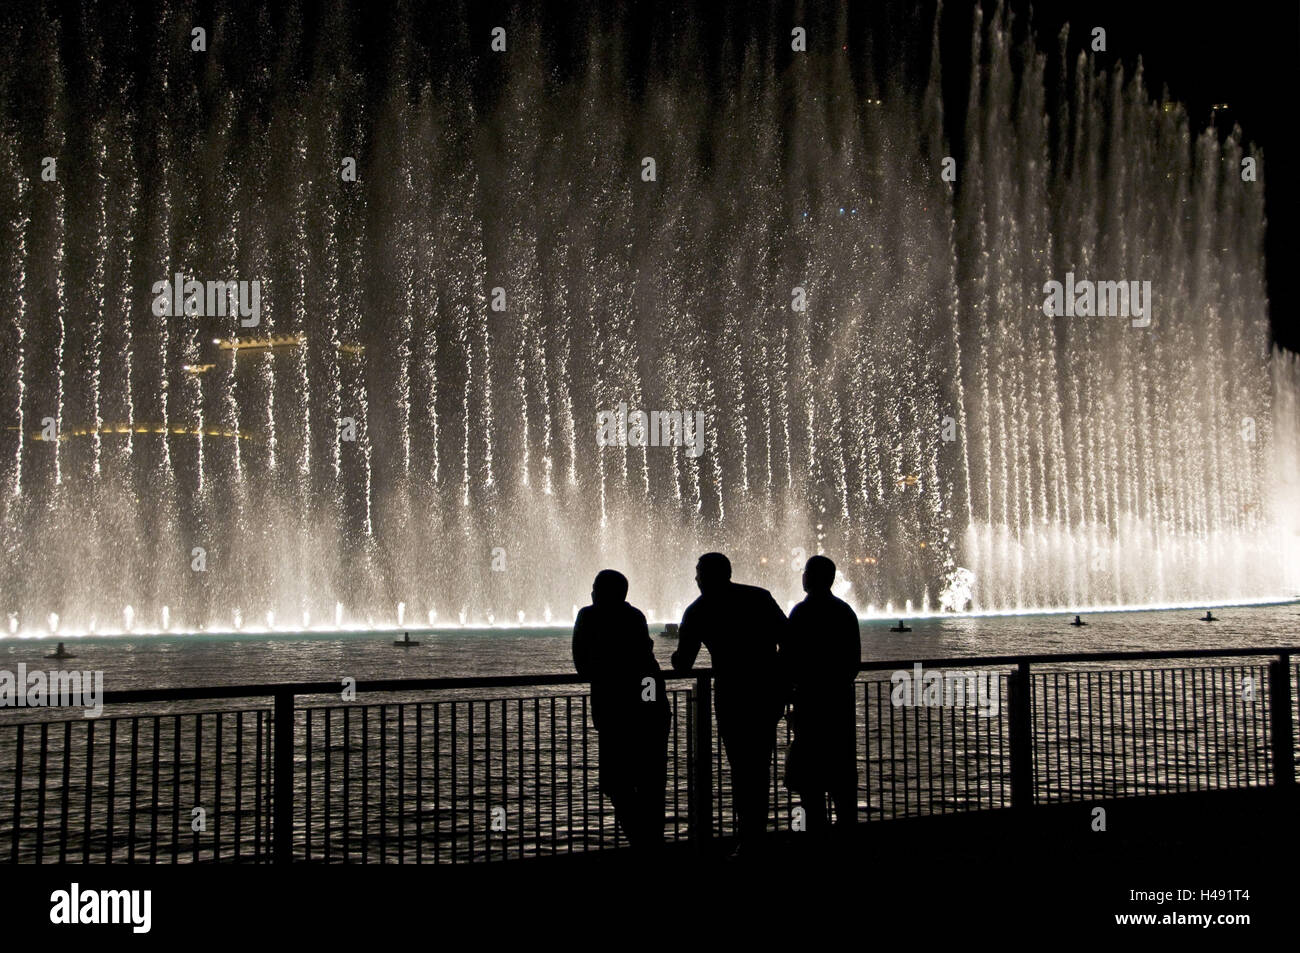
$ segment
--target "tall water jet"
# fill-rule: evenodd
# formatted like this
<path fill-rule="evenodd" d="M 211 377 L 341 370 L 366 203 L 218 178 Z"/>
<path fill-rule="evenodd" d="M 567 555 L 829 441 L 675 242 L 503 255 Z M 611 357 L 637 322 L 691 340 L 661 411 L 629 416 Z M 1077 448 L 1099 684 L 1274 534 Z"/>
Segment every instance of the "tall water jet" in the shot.
<path fill-rule="evenodd" d="M 917 24 L 917 62 L 873 62 L 847 14 L 810 22 L 822 45 L 791 59 L 780 31 L 755 22 L 721 44 L 697 22 L 652 57 L 621 24 L 598 23 L 575 49 L 550 49 L 548 31 L 522 13 L 510 21 L 510 56 L 479 61 L 455 25 L 415 24 L 399 4 L 382 68 L 359 63 L 360 30 L 343 4 L 332 4 L 310 49 L 295 16 L 261 8 L 247 31 L 228 15 L 202 59 L 184 51 L 182 10 L 85 26 L 105 41 L 79 49 L 64 23 L 34 11 L 0 41 L 3 75 L 0 303 L 5 307 L 0 444 L 5 493 L 0 604 L 14 630 L 80 631 L 133 610 L 135 629 L 226 629 L 249 620 L 430 620 L 540 622 L 583 600 L 594 572 L 609 565 L 628 573 L 637 602 L 678 612 L 692 598 L 692 562 L 704 550 L 728 551 L 739 577 L 769 585 L 783 604 L 798 596 L 801 562 L 816 551 L 834 556 L 853 605 L 999 610 L 1266 598 L 1296 593 L 1300 388 L 1293 356 L 1269 351 L 1262 182 L 1237 175 L 1243 157 L 1261 158 L 1241 134 L 1195 129 L 1181 105 L 1153 100 L 1140 71 L 1104 65 L 1067 40 L 1043 46 L 1000 10 L 972 22 L 969 63 L 942 63 L 938 24 Z M 153 284 L 183 279 L 261 283 L 257 326 L 233 312 L 164 316 L 150 310 Z M 1150 282 L 1147 317 L 1044 313 L 1048 282 Z M 655 445 L 649 421 L 681 426 L 705 417 L 701 447 Z M 36 157 L 66 152 L 56 183 L 42 181 Z M 944 98 L 947 72 L 969 73 L 961 99 Z M 119 69 L 114 56 L 149 50 L 138 70 Z M 597 438 L 610 419 L 622 432 L 612 443 Z"/>

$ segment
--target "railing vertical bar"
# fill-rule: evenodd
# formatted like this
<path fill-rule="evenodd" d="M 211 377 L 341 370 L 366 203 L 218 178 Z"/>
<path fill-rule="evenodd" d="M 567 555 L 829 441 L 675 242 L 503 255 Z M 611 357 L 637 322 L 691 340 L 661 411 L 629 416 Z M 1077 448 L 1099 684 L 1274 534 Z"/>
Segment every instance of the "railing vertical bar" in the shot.
<path fill-rule="evenodd" d="M 475 702 L 471 699 L 466 703 L 467 713 L 467 747 L 466 770 L 467 813 L 468 825 L 468 861 L 473 862 L 475 858 L 476 842 L 475 834 L 478 821 L 475 812 L 475 761 L 476 747 L 475 714 Z"/>
<path fill-rule="evenodd" d="M 343 808 L 342 837 L 343 862 L 347 863 L 350 859 L 351 847 L 351 817 L 352 809 L 351 786 L 351 716 L 351 706 L 345 706 L 343 710 L 343 726 L 341 744 L 343 778 L 341 795 Z"/>
<path fill-rule="evenodd" d="M 898 817 L 897 800 L 897 769 L 896 732 L 899 713 L 897 707 L 891 707 L 889 720 L 890 726 L 890 768 L 889 777 L 891 808 L 890 819 Z"/>
<path fill-rule="evenodd" d="M 106 810 L 105 851 L 104 863 L 110 865 L 113 861 L 113 843 L 115 800 L 116 748 L 116 731 L 118 718 L 109 718 L 109 750 L 107 776 Z"/>
<path fill-rule="evenodd" d="M 379 753 L 380 771 L 380 794 L 379 815 L 380 831 L 379 835 L 380 851 L 380 863 L 386 863 L 387 857 L 388 835 L 387 831 L 388 799 L 388 761 L 387 746 L 388 724 L 388 705 L 382 703 L 379 707 L 379 725 L 380 747 Z"/>
<path fill-rule="evenodd" d="M 675 691 L 670 694 L 673 717 L 671 725 L 671 748 L 672 768 L 671 775 L 673 806 L 673 840 L 675 844 L 680 838 L 680 764 L 678 718 L 680 708 L 681 692 Z M 587 846 L 586 824 L 587 808 L 587 738 L 586 695 L 583 699 L 584 712 L 582 741 L 583 745 L 584 839 L 584 850 Z"/>
<path fill-rule="evenodd" d="M 40 755 L 38 777 L 38 792 L 36 818 L 36 830 L 35 863 L 39 864 L 43 862 L 45 823 L 45 810 L 47 779 L 48 738 L 49 723 L 41 722 Z"/>
<path fill-rule="evenodd" d="M 1067 726 L 1065 761 L 1066 783 L 1068 789 L 1078 795 L 1082 785 L 1076 783 L 1076 743 L 1074 739 L 1077 727 L 1081 733 L 1081 724 L 1078 711 L 1077 681 L 1075 672 L 1066 672 L 1063 677 Z"/>
<path fill-rule="evenodd" d="M 1189 666 L 1186 670 L 1188 687 L 1188 704 L 1187 711 L 1191 726 L 1191 750 L 1194 760 L 1194 784 L 1193 789 L 1199 791 L 1204 789 L 1206 773 L 1199 715 L 1198 688 L 1198 668 Z"/>
<path fill-rule="evenodd" d="M 1159 709 L 1160 729 L 1156 734 L 1156 778 L 1160 791 L 1168 788 L 1168 728 L 1166 672 L 1162 666 L 1153 673 L 1153 682 L 1155 674 L 1159 674 L 1159 687 L 1153 700 L 1153 710 L 1154 712 L 1156 697 L 1159 701 Z"/>
<path fill-rule="evenodd" d="M 497 805 L 493 802 L 492 725 L 491 701 L 484 701 L 483 706 L 484 768 L 484 805 L 486 816 L 484 846 L 485 844 L 485 859 L 491 860 L 494 841 L 492 826 L 492 813 Z"/>
<path fill-rule="evenodd" d="M 408 816 L 405 790 L 405 777 L 406 773 L 405 760 L 406 739 L 405 720 L 406 703 L 397 704 L 398 721 L 398 812 L 397 816 L 398 830 L 397 840 L 398 864 L 406 864 L 405 851 L 405 832 Z"/>
<path fill-rule="evenodd" d="M 1290 790 L 1295 784 L 1294 731 L 1291 688 L 1290 655 L 1283 652 L 1278 659 L 1269 663 L 1269 699 L 1270 703 L 1269 722 L 1272 742 L 1273 764 L 1273 785 Z"/>
<path fill-rule="evenodd" d="M 697 836 L 697 814 L 700 801 L 696 787 L 697 782 L 696 771 L 697 755 L 696 748 L 696 731 L 694 723 L 694 712 L 695 706 L 691 689 L 685 691 L 686 741 L 686 749 L 687 769 L 686 773 L 688 820 L 688 838 L 693 839 Z"/>
<path fill-rule="evenodd" d="M 303 709 L 304 723 L 304 774 L 303 821 L 304 861 L 310 862 L 312 858 L 312 842 L 313 838 L 312 819 L 312 787 L 314 769 L 313 760 L 313 718 L 315 710 L 309 706 Z"/>
<path fill-rule="evenodd" d="M 1068 792 L 1062 781 L 1062 722 L 1060 696 L 1060 671 L 1053 671 L 1051 675 L 1052 683 L 1051 696 L 1053 725 L 1051 739 L 1053 749 L 1054 759 L 1049 755 L 1049 770 L 1052 776 L 1046 787 L 1048 799 L 1052 801 L 1062 801 L 1067 799 Z M 1046 674 L 1043 678 L 1044 689 L 1046 689 Z M 1044 705 L 1044 714 L 1046 717 L 1046 705 Z M 1068 705 L 1066 715 L 1068 720 Z M 1051 792 L 1054 785 L 1055 791 Z"/>
<path fill-rule="evenodd" d="M 1095 795 L 1095 734 L 1092 710 L 1092 671 L 1079 672 L 1080 688 L 1080 714 L 1081 728 L 1080 751 L 1080 765 L 1081 777 L 1086 770 L 1087 782 L 1084 795 L 1091 800 Z M 1085 729 L 1087 733 L 1086 739 L 1081 736 Z"/>
<path fill-rule="evenodd" d="M 171 861 L 174 865 L 179 860 L 179 844 L 180 784 L 181 716 L 178 714 L 173 717 L 172 726 L 173 741 L 172 749 L 173 767 L 172 774 L 172 816 Z"/>
<path fill-rule="evenodd" d="M 509 780 L 510 776 L 508 762 L 509 741 L 508 732 L 508 700 L 503 697 L 500 701 L 501 747 L 501 803 L 503 810 L 508 811 L 510 801 L 509 794 Z M 509 825 L 501 838 L 503 860 L 508 859 L 509 847 Z M 522 825 L 522 816 L 516 824 Z"/>
<path fill-rule="evenodd" d="M 1146 795 L 1150 793 L 1150 768 L 1149 721 L 1146 708 L 1148 695 L 1147 684 L 1148 670 L 1142 669 L 1138 671 L 1137 706 L 1137 722 L 1141 727 L 1140 733 L 1141 741 L 1140 771 L 1139 788 L 1141 794 Z"/>
<path fill-rule="evenodd" d="M 519 697 L 516 701 L 516 717 L 518 729 L 518 735 L 516 780 L 518 809 L 518 843 L 519 855 L 522 859 L 526 852 L 526 843 L 525 778 L 526 772 L 525 749 L 525 724 L 523 699 Z"/>
<path fill-rule="evenodd" d="M 572 696 L 565 695 L 566 736 L 566 782 L 565 786 L 567 849 L 568 854 L 573 852 L 573 802 L 572 791 L 573 769 L 573 749 Z"/>
<path fill-rule="evenodd" d="M 1232 711 L 1234 730 L 1241 731 L 1240 724 L 1244 719 L 1244 713 L 1241 706 L 1242 684 L 1244 667 L 1236 666 L 1234 670 L 1234 703 Z M 1244 783 L 1244 779 L 1248 778 L 1251 772 L 1246 764 L 1244 755 L 1239 746 L 1234 746 L 1234 767 L 1239 783 Z"/>
<path fill-rule="evenodd" d="M 876 745 L 877 767 L 876 786 L 880 793 L 879 800 L 881 817 L 884 818 L 884 768 L 882 695 L 875 680 L 864 681 L 864 695 L 868 698 L 874 694 L 877 717 L 873 727 L 868 731 L 869 737 L 874 736 Z M 868 750 L 868 763 L 866 776 L 867 788 L 865 793 L 868 809 L 868 820 L 871 819 L 872 792 L 870 750 Z"/>
<path fill-rule="evenodd" d="M 194 775 L 193 780 L 194 806 L 201 807 L 202 789 L 202 713 L 194 715 Z M 198 862 L 200 853 L 200 838 L 198 829 L 193 829 L 192 862 Z"/>
<path fill-rule="evenodd" d="M 1188 741 L 1188 731 L 1185 726 L 1186 720 L 1193 714 L 1187 697 L 1188 681 L 1188 671 L 1185 666 L 1180 669 L 1179 690 L 1179 709 L 1178 713 L 1182 727 L 1180 732 L 1181 740 L 1182 756 L 1181 760 L 1184 768 L 1184 782 L 1182 786 L 1184 790 L 1195 790 L 1195 768 L 1192 760 L 1196 757 L 1195 745 L 1195 726 L 1193 717 L 1191 734 L 1192 740 Z"/>
<path fill-rule="evenodd" d="M 424 703 L 415 703 L 416 725 L 416 805 L 415 826 L 416 848 L 416 864 L 422 863 L 423 859 L 423 721 L 422 715 Z"/>
<path fill-rule="evenodd" d="M 456 750 L 460 736 L 457 728 L 459 703 L 453 700 L 449 704 L 451 717 L 450 732 L 451 745 L 450 770 L 450 802 L 452 817 L 452 838 L 451 843 L 452 863 L 456 863 L 459 850 L 459 817 L 457 795 L 458 765 L 460 759 L 457 755 Z"/>
<path fill-rule="evenodd" d="M 1237 769 L 1236 756 L 1238 748 L 1236 741 L 1238 736 L 1237 711 L 1238 686 L 1231 666 L 1224 670 L 1224 729 L 1226 737 L 1231 740 L 1227 743 L 1225 758 L 1225 774 L 1229 788 L 1241 785 L 1241 776 Z"/>
<path fill-rule="evenodd" d="M 71 787 L 70 769 L 71 763 L 72 731 L 72 721 L 64 721 L 63 753 L 61 776 L 59 838 L 59 864 L 65 864 L 67 857 L 68 833 Z"/>
<path fill-rule="evenodd" d="M 1214 789 L 1222 789 L 1224 785 L 1224 765 L 1226 749 L 1225 726 L 1222 719 L 1224 696 L 1224 681 L 1222 668 L 1217 666 L 1206 673 L 1209 684 L 1209 692 L 1212 703 L 1208 709 L 1211 725 L 1213 729 L 1213 746 L 1212 756 Z"/>
<path fill-rule="evenodd" d="M 82 864 L 90 863 L 91 847 L 94 779 L 94 735 L 95 719 L 86 722 L 86 778 L 83 808 L 83 843 Z"/>
<path fill-rule="evenodd" d="M 286 864 L 293 861 L 294 823 L 294 797 L 295 695 L 288 691 L 276 692 L 274 698 L 273 783 L 274 787 L 273 804 L 274 819 L 273 828 L 273 858 L 275 863 Z"/>
<path fill-rule="evenodd" d="M 320 809 L 324 815 L 324 828 L 321 832 L 321 852 L 325 858 L 325 863 L 330 863 L 330 855 L 334 853 L 334 813 L 330 809 L 334 791 L 334 720 L 329 717 L 334 712 L 333 707 L 325 707 L 325 797 Z"/>
<path fill-rule="evenodd" d="M 253 808 L 254 861 L 262 862 L 264 849 L 263 840 L 262 801 L 263 780 L 263 712 L 257 709 L 255 723 L 255 760 Z"/>
<path fill-rule="evenodd" d="M 244 711 L 236 712 L 235 727 L 235 793 L 233 846 L 234 844 L 234 858 L 237 863 L 240 858 L 242 849 L 242 823 L 243 815 L 242 796 L 244 767 L 243 754 L 244 724 Z"/>
<path fill-rule="evenodd" d="M 215 750 L 213 778 L 213 861 L 221 861 L 221 842 L 220 838 L 222 807 L 222 778 L 224 757 L 223 728 L 225 719 L 224 713 L 218 712 L 214 719 L 214 746 Z"/>
<path fill-rule="evenodd" d="M 549 722 L 548 726 L 549 740 L 550 787 L 548 792 L 550 805 L 550 854 L 555 855 L 558 851 L 556 829 L 558 821 L 556 792 L 557 786 L 557 775 L 555 755 L 556 735 L 555 723 L 556 715 L 556 698 L 552 694 L 549 698 Z"/>
<path fill-rule="evenodd" d="M 1127 706 L 1131 698 L 1130 672 L 1122 671 L 1117 673 L 1119 692 L 1117 698 L 1119 714 L 1119 738 L 1120 742 L 1119 761 L 1122 769 L 1118 777 L 1120 797 L 1131 795 L 1131 785 L 1132 765 L 1130 749 L 1131 716 Z"/>
<path fill-rule="evenodd" d="M 1231 665 L 1225 668 L 1224 724 L 1225 732 L 1230 732 L 1233 738 L 1237 738 L 1237 712 L 1240 684 L 1236 677 L 1236 667 Z M 1238 767 L 1238 745 L 1233 743 L 1228 748 L 1225 760 L 1225 767 L 1229 780 L 1229 785 L 1235 787 L 1241 783 L 1241 777 Z"/>
<path fill-rule="evenodd" d="M 362 744 L 360 753 L 361 769 L 361 801 L 360 805 L 361 821 L 361 839 L 360 844 L 361 864 L 369 864 L 369 815 L 370 811 L 369 788 L 370 760 L 369 727 L 370 713 L 373 706 L 364 704 L 361 709 L 362 713 Z"/>
<path fill-rule="evenodd" d="M 442 751 L 440 722 L 441 702 L 435 701 L 433 705 L 434 721 L 433 725 L 434 743 L 434 774 L 433 778 L 434 794 L 434 855 L 435 863 L 441 862 L 441 783 L 442 779 L 441 768 Z"/>
<path fill-rule="evenodd" d="M 151 808 L 150 855 L 150 864 L 157 863 L 158 832 L 159 820 L 158 814 L 160 799 L 160 736 L 161 716 L 154 716 L 153 721 L 151 758 L 152 766 Z"/>
<path fill-rule="evenodd" d="M 701 674 L 696 676 L 692 708 L 694 757 L 691 775 L 692 779 L 693 812 L 692 836 L 697 845 L 706 846 L 713 837 L 712 827 L 714 792 L 714 781 L 712 751 L 713 746 L 713 721 L 712 680 L 710 676 Z"/>
<path fill-rule="evenodd" d="M 738 829 L 736 810 L 734 779 L 731 775 L 729 761 L 725 761 L 725 745 L 714 718 L 710 752 L 713 767 L 714 795 L 712 802 L 715 807 L 716 814 L 714 830 L 718 836 L 734 835 Z M 724 786 L 726 793 L 725 801 L 723 796 Z"/>
<path fill-rule="evenodd" d="M 1031 733 L 1032 703 L 1031 692 L 1032 678 L 1029 663 L 1021 660 L 1010 679 L 1010 713 L 1011 799 L 1013 810 L 1031 807 L 1034 801 L 1033 778 L 1033 747 Z"/>
<path fill-rule="evenodd" d="M 1272 740 L 1267 708 L 1265 707 L 1262 718 L 1256 717 L 1262 737 L 1262 743 L 1257 743 L 1255 747 L 1255 768 L 1256 776 L 1262 779 L 1262 783 L 1269 783 L 1269 761 L 1271 757 L 1271 748 Z M 1265 667 L 1259 682 L 1267 692 L 1268 671 Z"/>
<path fill-rule="evenodd" d="M 935 746 L 931 736 L 931 730 L 933 719 L 933 709 L 926 707 L 925 715 L 926 752 L 925 757 L 926 771 L 927 801 L 925 814 L 930 815 L 936 813 L 935 808 L 934 788 L 935 772 L 934 764 Z M 945 705 L 941 704 L 938 708 L 939 732 L 940 744 L 942 744 L 942 733 Z M 942 777 L 939 783 L 942 787 Z M 940 772 L 942 767 L 940 762 Z"/>
<path fill-rule="evenodd" d="M 1223 760 L 1224 783 L 1227 788 L 1235 787 L 1239 782 L 1232 759 L 1236 748 L 1236 733 L 1234 720 L 1235 712 L 1235 689 L 1230 666 L 1221 669 L 1220 702 L 1222 706 Z"/>
<path fill-rule="evenodd" d="M 16 727 L 14 786 L 11 840 L 11 863 L 18 864 L 20 853 L 22 819 L 22 801 L 24 772 L 23 767 L 25 740 L 25 725 L 20 722 Z"/>

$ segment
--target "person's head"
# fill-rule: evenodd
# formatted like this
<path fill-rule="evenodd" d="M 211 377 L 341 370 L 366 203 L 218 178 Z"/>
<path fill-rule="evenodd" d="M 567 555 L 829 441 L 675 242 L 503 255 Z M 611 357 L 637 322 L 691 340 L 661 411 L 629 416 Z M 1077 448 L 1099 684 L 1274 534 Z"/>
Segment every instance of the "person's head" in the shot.
<path fill-rule="evenodd" d="M 618 571 L 606 569 L 599 572 L 594 579 L 592 590 L 592 600 L 594 605 L 616 605 L 625 601 L 628 590 L 628 579 Z"/>
<path fill-rule="evenodd" d="M 822 555 L 815 555 L 807 560 L 803 574 L 803 588 L 806 593 L 812 594 L 830 591 L 836 572 L 836 565 L 831 559 Z"/>
<path fill-rule="evenodd" d="M 729 583 L 731 578 L 731 565 L 727 557 L 722 553 L 711 552 L 701 556 L 697 562 L 696 571 L 696 582 L 701 593 L 715 591 Z"/>

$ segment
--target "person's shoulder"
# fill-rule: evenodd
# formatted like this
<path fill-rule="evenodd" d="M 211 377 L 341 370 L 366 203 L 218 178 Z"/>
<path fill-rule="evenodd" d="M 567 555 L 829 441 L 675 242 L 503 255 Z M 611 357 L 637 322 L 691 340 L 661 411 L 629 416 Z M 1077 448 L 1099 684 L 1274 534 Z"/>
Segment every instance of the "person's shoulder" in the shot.
<path fill-rule="evenodd" d="M 763 600 L 770 600 L 775 603 L 775 599 L 770 591 L 759 586 L 747 584 L 738 584 L 734 584 L 744 597 L 758 601 Z"/>
<path fill-rule="evenodd" d="M 683 613 L 682 621 L 686 622 L 693 616 L 701 614 L 704 610 L 704 597 L 701 595 L 695 598 L 686 608 Z"/>
<path fill-rule="evenodd" d="M 632 621 L 641 625 L 647 625 L 647 621 L 643 612 L 638 608 L 628 603 L 624 603 L 625 608 L 624 611 L 626 616 Z"/>
<path fill-rule="evenodd" d="M 575 616 L 575 625 L 590 618 L 590 617 L 594 611 L 594 606 L 589 605 L 580 608 Z"/>
<path fill-rule="evenodd" d="M 831 596 L 835 607 L 835 611 L 846 619 L 851 619 L 855 624 L 859 621 L 857 613 L 850 604 L 836 596 Z"/>

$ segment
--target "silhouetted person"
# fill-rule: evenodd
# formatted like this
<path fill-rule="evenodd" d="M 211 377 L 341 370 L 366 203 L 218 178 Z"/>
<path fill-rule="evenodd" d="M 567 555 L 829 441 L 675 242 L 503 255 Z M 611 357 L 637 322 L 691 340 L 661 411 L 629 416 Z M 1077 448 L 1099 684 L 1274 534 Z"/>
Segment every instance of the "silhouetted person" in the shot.
<path fill-rule="evenodd" d="M 591 605 L 580 610 L 575 621 L 572 648 L 577 675 L 591 683 L 591 714 L 598 736 L 600 789 L 614 805 L 617 822 L 634 848 L 656 848 L 663 844 L 668 729 L 670 713 L 664 684 L 644 615 L 626 601 L 628 579 L 614 570 L 602 570 L 594 579 Z"/>
<path fill-rule="evenodd" d="M 770 768 L 775 747 L 775 729 L 785 704 L 784 687 L 779 668 L 778 649 L 788 620 L 767 589 L 732 583 L 729 559 L 719 553 L 707 553 L 698 560 L 695 579 L 701 594 L 686 610 L 680 624 L 679 646 L 671 659 L 674 669 L 688 669 L 694 664 L 702 643 L 709 650 L 714 674 L 716 723 L 731 767 L 731 781 L 739 838 L 738 850 L 745 850 L 766 831 L 770 789 Z"/>
<path fill-rule="evenodd" d="M 794 734 L 786 763 L 786 787 L 798 794 L 811 832 L 827 826 L 826 799 L 828 793 L 834 803 L 837 823 L 844 825 L 857 822 L 857 772 L 855 680 L 862 660 L 858 618 L 851 607 L 830 592 L 837 567 L 828 557 L 817 555 L 807 561 L 803 575 L 803 587 L 808 596 L 792 609 L 781 656 L 791 687 L 792 712 L 788 719 Z"/>

